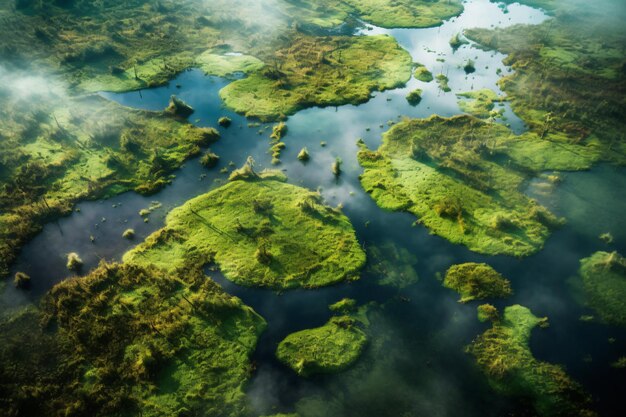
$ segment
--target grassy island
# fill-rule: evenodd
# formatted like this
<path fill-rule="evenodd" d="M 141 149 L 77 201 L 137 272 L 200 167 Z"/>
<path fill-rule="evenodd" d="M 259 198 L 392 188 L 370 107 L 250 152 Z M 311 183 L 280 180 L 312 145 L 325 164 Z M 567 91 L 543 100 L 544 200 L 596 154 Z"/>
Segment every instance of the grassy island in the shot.
<path fill-rule="evenodd" d="M 608 323 L 622 326 L 626 326 L 626 259 L 616 252 L 597 252 L 587 258 L 582 259 L 579 272 L 583 282 L 583 286 L 587 301 L 592 308 L 597 311 L 601 318 Z"/>
<path fill-rule="evenodd" d="M 3 149 L 0 160 L 0 275 L 6 274 L 20 247 L 41 228 L 43 224 L 71 211 L 78 200 L 109 197 L 131 189 L 146 195 L 152 193 L 169 183 L 171 172 L 182 165 L 187 159 L 200 153 L 200 149 L 218 139 L 220 135 L 213 129 L 195 127 L 181 119 L 167 116 L 164 112 L 152 112 L 129 109 L 96 96 L 69 98 L 61 94 L 34 93 L 28 102 L 10 85 L 0 86 L 0 92 L 8 95 L 6 110 L 0 117 L 0 145 Z M 30 111 L 21 113 L 19 109 L 27 105 Z"/>
<path fill-rule="evenodd" d="M 528 177 L 547 169 L 587 169 L 592 163 L 597 154 L 574 151 L 578 145 L 559 144 L 539 138 L 532 134 L 516 136 L 503 126 L 484 122 L 469 116 L 446 118 L 434 116 L 427 119 L 408 119 L 397 124 L 384 134 L 382 144 L 377 151 L 368 150 L 362 143 L 358 156 L 359 162 L 365 169 L 360 179 L 363 187 L 381 207 L 389 210 L 410 212 L 417 216 L 420 222 L 433 232 L 455 243 L 464 244 L 474 251 L 487 254 L 528 255 L 540 249 L 553 228 L 562 222 L 546 209 L 524 195 L 519 189 Z"/>
<path fill-rule="evenodd" d="M 265 321 L 237 298 L 227 294 L 196 267 L 169 273 L 151 267 L 103 263 L 85 277 L 69 279 L 57 285 L 44 297 L 39 309 L 32 308 L 0 321 L 0 389 L 3 393 L 1 407 L 7 416 L 109 416 L 113 415 L 174 416 L 201 414 L 239 416 L 246 407 L 244 385 L 251 372 L 249 357 L 256 345 L 258 335 L 265 327 Z"/>
<path fill-rule="evenodd" d="M 227 106 L 240 113 L 266 121 L 281 119 L 301 109 L 312 106 L 324 106 L 348 104 L 358 104 L 368 100 L 372 92 L 401 87 L 411 78 L 411 57 L 392 37 L 380 36 L 345 37 L 316 37 L 298 36 L 289 47 L 278 50 L 275 54 L 274 65 L 250 74 L 247 78 L 235 81 L 222 89 L 219 94 Z"/>
<path fill-rule="evenodd" d="M 153 264 L 168 270 L 194 265 L 201 266 L 215 261 L 227 278 L 241 285 L 286 289 L 300 287 L 312 288 L 358 278 L 358 272 L 365 262 L 365 255 L 356 238 L 350 221 L 338 210 L 325 206 L 317 193 L 282 182 L 279 173 L 257 174 L 247 164 L 245 169 L 235 171 L 230 182 L 215 190 L 189 201 L 169 214 L 164 228 L 149 236 L 146 241 L 125 255 L 123 261 L 133 264 Z"/>
<path fill-rule="evenodd" d="M 487 119 L 491 117 L 497 117 L 501 115 L 501 111 L 494 111 L 495 103 L 502 101 L 502 98 L 497 95 L 493 90 L 487 89 L 482 89 L 482 90 L 457 94 L 459 107 L 465 113 L 467 113 L 481 119 Z"/>
<path fill-rule="evenodd" d="M 479 367 L 486 375 L 490 384 L 498 393 L 519 398 L 530 403 L 539 415 L 545 417 L 591 417 L 597 415 L 589 409 L 591 400 L 579 384 L 570 378 L 560 366 L 537 360 L 530 351 L 529 344 L 532 328 L 545 323 L 547 319 L 541 319 L 533 315 L 528 308 L 518 305 L 506 307 L 502 319 L 492 314 L 494 320 L 491 328 L 474 340 L 467 350 L 476 360 Z"/>
<path fill-rule="evenodd" d="M 324 325 L 318 328 L 303 330 L 289 335 L 279 344 L 276 355 L 279 360 L 300 375 L 305 377 L 313 374 L 338 372 L 350 366 L 359 358 L 367 342 L 367 336 L 359 327 L 360 323 L 349 316 L 338 316 L 332 318 Z"/>
<path fill-rule="evenodd" d="M 486 264 L 474 263 L 465 263 L 451 266 L 447 271 L 444 278 L 443 285 L 458 292 L 461 296 L 459 302 L 463 303 L 477 299 L 509 297 L 512 293 L 510 282 L 490 266 Z"/>

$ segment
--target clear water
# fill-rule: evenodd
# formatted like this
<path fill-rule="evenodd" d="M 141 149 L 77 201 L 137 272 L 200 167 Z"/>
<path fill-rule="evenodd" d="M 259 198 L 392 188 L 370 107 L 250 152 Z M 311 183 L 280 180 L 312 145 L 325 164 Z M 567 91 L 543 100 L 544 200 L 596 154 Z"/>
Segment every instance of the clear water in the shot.
<path fill-rule="evenodd" d="M 359 282 L 312 291 L 293 291 L 282 294 L 236 286 L 213 271 L 207 272 L 229 292 L 240 297 L 268 320 L 269 327 L 261 338 L 254 358 L 257 368 L 247 390 L 259 415 L 291 410 L 301 399 L 308 399 L 307 415 L 387 416 L 469 416 L 504 415 L 516 405 L 494 395 L 463 348 L 487 326 L 476 321 L 476 303 L 458 304 L 458 295 L 441 287 L 435 275 L 455 263 L 471 261 L 488 262 L 512 281 L 515 296 L 495 304 L 499 307 L 517 303 L 530 307 L 536 315 L 550 317 L 551 328 L 534 331 L 530 346 L 538 358 L 561 364 L 595 396 L 602 415 L 618 415 L 622 374 L 608 365 L 626 350 L 626 332 L 615 327 L 579 321 L 580 315 L 593 313 L 578 303 L 575 277 L 579 259 L 597 250 L 618 250 L 626 254 L 626 201 L 615 191 L 626 189 L 625 171 L 602 165 L 588 172 L 563 174 L 563 182 L 551 189 L 539 179 L 528 183 L 527 193 L 570 221 L 553 235 L 539 254 L 523 259 L 480 256 L 431 234 L 423 227 L 412 227 L 412 215 L 381 211 L 359 185 L 356 140 L 362 137 L 371 149 L 379 146 L 381 133 L 388 129 L 388 122 L 404 117 L 449 116 L 460 113 L 454 94 L 484 88 L 497 89 L 498 67 L 504 76 L 511 70 L 502 64 L 503 55 L 466 45 L 453 52 L 448 39 L 465 28 L 506 26 L 517 23 L 537 24 L 547 18 L 540 10 L 511 4 L 508 15 L 487 0 L 467 1 L 464 13 L 436 28 L 388 30 L 374 27 L 360 34 L 388 33 L 435 74 L 447 73 L 452 93 L 439 91 L 437 84 L 411 80 L 405 88 L 375 94 L 365 105 L 306 109 L 289 118 L 281 166 L 292 183 L 320 190 L 330 205 L 342 204 L 355 227 L 359 240 L 366 246 L 392 240 L 418 257 L 419 282 L 401 291 L 376 285 L 376 277 L 364 273 Z M 268 124 L 250 128 L 246 119 L 224 108 L 217 92 L 231 80 L 205 76 L 198 70 L 185 71 L 168 86 L 137 92 L 101 95 L 131 107 L 154 110 L 166 107 L 170 94 L 175 94 L 197 109 L 190 119 L 199 126 L 216 126 L 218 117 L 227 116 L 234 120 L 230 129 L 219 128 L 223 137 L 210 148 L 222 158 L 217 169 L 206 171 L 195 158 L 178 171 L 172 184 L 151 198 L 130 192 L 108 200 L 80 203 L 79 211 L 48 226 L 24 249 L 14 269 L 27 272 L 33 278 L 33 289 L 27 295 L 8 286 L 0 297 L 5 307 L 31 302 L 68 275 L 65 264 L 66 253 L 77 250 L 85 262 L 85 272 L 102 260 L 119 260 L 123 253 L 161 226 L 168 210 L 219 185 L 227 176 L 217 172 L 231 161 L 239 167 L 250 154 L 261 168 L 270 166 Z M 273 358 L 277 343 L 290 332 L 323 324 L 330 316 L 327 305 L 344 297 L 354 297 L 361 303 L 376 301 L 383 304 L 372 323 L 373 342 L 355 368 L 338 375 L 300 379 Z M 155 200 L 163 204 L 145 224 L 137 212 Z M 422 102 L 414 108 L 403 98 L 414 88 L 424 89 Z M 506 104 L 506 120 L 517 133 L 526 128 Z M 329 168 L 337 155 L 344 161 L 342 176 L 337 181 Z M 468 58 L 475 60 L 477 71 L 468 77 L 461 68 Z M 609 247 L 596 237 L 609 230 L 615 237 L 615 243 Z M 297 160 L 296 155 L 306 145 L 312 158 L 305 164 Z M 138 235 L 133 242 L 121 238 L 122 232 L 132 226 Z"/>

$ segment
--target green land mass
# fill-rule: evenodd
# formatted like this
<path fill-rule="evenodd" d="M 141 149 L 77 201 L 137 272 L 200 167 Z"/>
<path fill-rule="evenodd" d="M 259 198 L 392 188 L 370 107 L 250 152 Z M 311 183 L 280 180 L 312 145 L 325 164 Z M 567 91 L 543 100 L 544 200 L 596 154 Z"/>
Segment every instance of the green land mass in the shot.
<path fill-rule="evenodd" d="M 195 127 L 184 120 L 169 116 L 162 112 L 152 112 L 129 109 L 96 96 L 79 98 L 33 93 L 32 97 L 22 98 L 8 85 L 0 86 L 0 94 L 6 101 L 7 105 L 0 118 L 0 183 L 0 275 L 6 274 L 20 247 L 41 228 L 43 224 L 71 211 L 74 203 L 82 199 L 105 198 L 131 189 L 146 194 L 154 192 L 170 182 L 169 174 L 190 157 L 200 153 L 200 146 L 206 146 L 219 138 L 218 133 L 213 129 Z M 23 112 L 18 110 L 25 107 L 29 110 Z"/>
<path fill-rule="evenodd" d="M 513 110 L 541 137 L 551 134 L 566 143 L 596 147 L 601 154 L 601 159 L 626 164 L 626 77 L 623 47 L 626 37 L 626 28 L 623 24 L 623 12 L 615 10 L 617 2 L 604 1 L 594 8 L 589 8 L 589 3 L 577 0 L 566 2 L 531 1 L 526 3 L 554 9 L 556 17 L 538 25 L 517 25 L 503 29 L 472 29 L 465 32 L 466 36 L 486 47 L 508 55 L 504 62 L 515 70 L 512 74 L 501 79 L 498 84 L 506 94 Z"/>
<path fill-rule="evenodd" d="M 337 316 L 332 318 L 324 325 L 317 328 L 304 330 L 288 335 L 279 345 L 276 352 L 276 356 L 280 361 L 294 370 L 297 374 L 305 377 L 313 374 L 338 372 L 347 368 L 355 362 L 360 356 L 367 343 L 367 336 L 361 328 L 361 323 L 350 316 Z"/>
<path fill-rule="evenodd" d="M 459 107 L 465 113 L 467 113 L 481 119 L 496 118 L 501 116 L 502 111 L 495 111 L 494 108 L 496 102 L 502 101 L 502 98 L 497 95 L 493 90 L 487 89 L 482 89 L 482 90 L 457 94 Z"/>
<path fill-rule="evenodd" d="M 265 327 L 265 321 L 237 298 L 226 294 L 197 267 L 167 273 L 153 267 L 103 263 L 85 277 L 69 279 L 55 286 L 41 301 L 39 308 L 32 307 L 9 318 L 0 319 L 0 406 L 5 416 L 106 416 L 119 415 L 172 416 L 207 415 L 238 416 L 246 413 L 244 385 L 251 373 L 249 358 L 256 345 L 258 336 Z"/>
<path fill-rule="evenodd" d="M 415 268 L 418 262 L 418 258 L 407 249 L 395 243 L 391 240 L 387 240 L 378 245 L 372 245 L 367 248 L 367 256 L 368 262 L 367 271 L 376 275 L 378 284 L 382 285 L 395 287 L 401 289 L 405 288 L 418 282 L 419 278 Z"/>
<path fill-rule="evenodd" d="M 511 287 L 509 281 L 487 264 L 471 263 L 465 263 L 451 266 L 447 271 L 444 278 L 443 285 L 458 292 L 461 296 L 459 302 L 463 303 L 478 299 L 509 297 L 512 293 Z"/>
<path fill-rule="evenodd" d="M 274 64 L 251 74 L 247 78 L 235 81 L 222 89 L 220 95 L 226 105 L 239 113 L 266 121 L 280 119 L 301 109 L 312 106 L 324 106 L 348 104 L 358 104 L 368 100 L 372 92 L 401 87 L 411 78 L 411 57 L 392 37 L 382 36 L 345 37 L 297 37 L 289 46 L 276 52 Z"/>
<path fill-rule="evenodd" d="M 467 350 L 476 360 L 479 367 L 487 377 L 490 384 L 496 392 L 518 398 L 531 404 L 541 417 L 571 416 L 591 417 L 597 415 L 589 409 L 591 400 L 579 384 L 570 378 L 560 366 L 537 360 L 530 351 L 529 344 L 532 329 L 538 325 L 543 325 L 548 320 L 535 317 L 528 308 L 518 305 L 505 307 L 503 319 L 495 317 L 491 328 L 474 340 Z"/>
<path fill-rule="evenodd" d="M 248 166 L 232 174 L 233 179 L 226 185 L 189 201 L 169 213 L 166 220 L 166 226 L 148 237 L 145 242 L 123 256 L 126 263 L 143 265 L 152 264 L 167 270 L 193 265 L 201 266 L 214 261 L 227 278 L 241 285 L 286 289 L 300 287 L 318 287 L 358 278 L 358 273 L 365 262 L 365 254 L 358 243 L 350 221 L 339 211 L 324 205 L 319 194 L 285 183 L 279 174 L 273 172 L 257 174 Z"/>
<path fill-rule="evenodd" d="M 463 10 L 462 1 L 456 0 L 344 0 L 345 3 L 355 8 L 362 19 L 375 25 L 392 28 L 403 27 L 428 27 L 440 25 L 444 20 L 459 15 Z"/>
<path fill-rule="evenodd" d="M 616 252 L 609 253 L 605 252 L 597 252 L 589 257 L 581 260 L 579 273 L 582 278 L 584 292 L 588 303 L 600 316 L 605 322 L 616 325 L 626 326 L 626 259 Z"/>
<path fill-rule="evenodd" d="M 520 190 L 526 179 L 547 169 L 578 170 L 589 168 L 598 156 L 592 149 L 540 138 L 531 133 L 517 136 L 501 125 L 483 122 L 470 116 L 447 118 L 435 116 L 428 119 L 408 119 L 397 124 L 384 134 L 382 144 L 377 151 L 368 150 L 361 142 L 358 158 L 365 171 L 360 178 L 362 186 L 382 208 L 397 211 L 407 211 L 417 216 L 420 222 L 433 232 L 455 243 L 464 244 L 474 251 L 487 254 L 528 255 L 541 249 L 552 228 L 557 226 L 562 222 L 546 209 L 524 195 Z"/>
<path fill-rule="evenodd" d="M 414 72 L 414 75 L 417 80 L 424 82 L 430 82 L 434 79 L 432 74 L 426 67 L 422 65 L 418 65 Z"/>

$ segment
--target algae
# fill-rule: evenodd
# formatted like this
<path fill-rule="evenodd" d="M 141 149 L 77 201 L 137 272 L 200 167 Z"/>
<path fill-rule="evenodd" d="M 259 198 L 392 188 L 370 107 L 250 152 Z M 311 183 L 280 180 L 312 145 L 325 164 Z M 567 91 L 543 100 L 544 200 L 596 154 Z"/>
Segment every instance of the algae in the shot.
<path fill-rule="evenodd" d="M 390 286 L 400 289 L 405 288 L 418 282 L 419 278 L 415 268 L 418 262 L 417 257 L 411 253 L 408 249 L 399 245 L 391 240 L 386 240 L 379 244 L 367 247 L 367 271 L 377 276 L 377 281 L 379 285 Z"/>
<path fill-rule="evenodd" d="M 589 306 L 594 309 L 601 318 L 608 323 L 622 326 L 626 326 L 626 259 L 616 252 L 609 253 L 600 251 L 580 261 L 579 273 L 582 279 L 584 293 Z"/>
<path fill-rule="evenodd" d="M 318 328 L 303 330 L 289 335 L 279 343 L 276 353 L 277 359 L 292 369 L 299 375 L 306 377 L 314 374 L 339 372 L 351 366 L 359 357 L 363 351 L 367 342 L 367 336 L 360 327 L 361 323 L 349 316 L 335 316 L 324 325 Z"/>
<path fill-rule="evenodd" d="M 141 244 L 124 256 L 124 261 L 131 264 L 154 264 L 169 271 L 187 265 L 203 265 L 214 261 L 227 278 L 241 285 L 286 289 L 300 287 L 313 288 L 358 278 L 358 272 L 365 262 L 365 255 L 358 242 L 348 219 L 338 211 L 324 205 L 319 194 L 283 182 L 285 177 L 278 172 L 255 173 L 252 160 L 241 169 L 232 172 L 230 182 L 213 191 L 193 199 L 168 214 L 165 227 L 151 235 Z"/>
<path fill-rule="evenodd" d="M 444 287 L 452 289 L 458 292 L 461 296 L 459 302 L 463 303 L 477 299 L 494 298 L 502 298 L 510 296 L 512 293 L 510 282 L 490 266 L 483 263 L 465 263 L 451 266 L 446 273 L 443 282 Z"/>
<path fill-rule="evenodd" d="M 561 366 L 537 360 L 528 347 L 532 329 L 548 320 L 535 317 L 528 308 L 518 305 L 505 307 L 502 319 L 495 318 L 490 329 L 478 337 L 467 347 L 467 351 L 474 357 L 479 367 L 486 376 L 490 384 L 496 392 L 528 401 L 539 415 L 547 417 L 556 416 L 580 416 L 589 417 L 597 415 L 590 409 L 591 403 L 589 395 L 584 392 L 581 386 L 566 373 Z"/>

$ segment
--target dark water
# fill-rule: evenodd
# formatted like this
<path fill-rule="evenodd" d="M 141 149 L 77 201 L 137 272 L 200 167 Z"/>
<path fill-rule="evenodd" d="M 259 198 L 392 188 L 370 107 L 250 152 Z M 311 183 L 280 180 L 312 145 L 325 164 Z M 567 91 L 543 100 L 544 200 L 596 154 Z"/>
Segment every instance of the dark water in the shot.
<path fill-rule="evenodd" d="M 282 294 L 236 286 L 211 270 L 209 274 L 229 292 L 242 298 L 268 321 L 268 330 L 262 335 L 254 358 L 258 369 L 248 387 L 249 396 L 260 415 L 292 410 L 295 405 L 305 415 L 388 416 L 469 416 L 504 415 L 516 405 L 494 395 L 463 348 L 487 327 L 476 320 L 476 303 L 457 304 L 458 295 L 442 287 L 435 275 L 455 263 L 471 261 L 488 262 L 512 281 L 515 294 L 509 300 L 493 302 L 499 307 L 517 303 L 527 306 L 538 316 L 549 316 L 551 327 L 534 331 L 530 346 L 538 358 L 562 365 L 592 393 L 603 416 L 619 415 L 620 390 L 624 382 L 623 372 L 608 366 L 626 351 L 626 331 L 597 323 L 579 321 L 582 314 L 594 314 L 576 300 L 576 273 L 579 260 L 598 250 L 618 250 L 626 254 L 626 200 L 615 191 L 626 189 L 625 171 L 602 165 L 588 172 L 563 174 L 563 182 L 552 189 L 539 179 L 528 184 L 528 194 L 569 220 L 567 225 L 554 233 L 540 253 L 524 259 L 480 256 L 431 234 L 423 227 L 412 227 L 413 215 L 381 211 L 359 185 L 356 140 L 362 137 L 369 147 L 376 148 L 389 122 L 404 117 L 427 117 L 432 114 L 448 116 L 460 113 L 454 93 L 489 87 L 497 91 L 498 67 L 504 75 L 511 71 L 501 63 L 504 56 L 465 45 L 454 53 L 448 44 L 450 37 L 464 28 L 502 26 L 517 23 L 538 23 L 546 18 L 540 11 L 517 5 L 510 6 L 508 15 L 486 0 L 468 1 L 464 14 L 433 29 L 364 30 L 362 34 L 389 33 L 434 73 L 447 73 L 452 93 L 442 93 L 434 82 L 428 84 L 412 79 L 405 88 L 377 94 L 365 105 L 306 109 L 289 118 L 281 168 L 292 183 L 320 190 L 330 205 L 342 204 L 364 246 L 371 246 L 390 240 L 417 256 L 418 283 L 402 290 L 379 286 L 375 276 L 364 273 L 360 281 L 312 291 L 297 290 Z M 177 172 L 173 184 L 149 199 L 130 192 L 109 200 L 79 203 L 80 211 L 51 224 L 24 249 L 14 269 L 30 273 L 34 288 L 27 296 L 7 286 L 0 298 L 5 305 L 17 305 L 35 300 L 67 275 L 65 255 L 76 250 L 85 262 L 85 273 L 102 259 L 119 260 L 124 252 L 162 225 L 168 210 L 220 184 L 228 176 L 218 172 L 231 161 L 239 167 L 250 154 L 261 168 L 270 166 L 268 124 L 248 128 L 248 120 L 224 108 L 217 92 L 230 81 L 192 70 L 183 73 L 168 86 L 139 92 L 102 95 L 131 107 L 156 110 L 166 107 L 170 94 L 176 94 L 197 110 L 190 119 L 199 126 L 215 126 L 218 118 L 226 115 L 234 121 L 229 129 L 220 128 L 223 138 L 211 147 L 221 158 L 218 168 L 208 171 L 193 159 Z M 323 324 L 330 316 L 327 305 L 344 297 L 356 298 L 361 305 L 376 300 L 371 329 L 374 340 L 356 367 L 339 375 L 300 379 L 274 359 L 276 344 L 291 332 Z M 424 89 L 422 102 L 414 108 L 403 98 L 413 88 Z M 162 203 L 145 224 L 137 212 L 154 201 Z M 515 131 L 523 131 L 525 125 L 505 106 L 507 121 Z M 337 181 L 329 168 L 337 155 L 344 161 L 342 175 Z M 307 146 L 312 159 L 304 165 L 295 158 L 301 147 Z M 476 62 L 477 72 L 467 77 L 461 66 L 470 58 Z M 609 230 L 616 238 L 610 247 L 596 237 Z M 121 233 L 130 226 L 138 233 L 134 242 L 123 239 Z"/>

